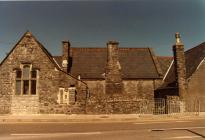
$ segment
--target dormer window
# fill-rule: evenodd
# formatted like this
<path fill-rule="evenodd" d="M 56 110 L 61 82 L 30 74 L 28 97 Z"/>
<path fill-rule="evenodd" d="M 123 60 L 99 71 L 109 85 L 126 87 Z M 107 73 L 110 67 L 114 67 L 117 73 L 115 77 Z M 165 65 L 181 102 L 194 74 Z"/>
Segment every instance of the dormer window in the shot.
<path fill-rule="evenodd" d="M 23 64 L 25 65 L 21 65 L 21 69 L 16 70 L 16 86 L 15 95 L 36 95 L 37 93 L 37 75 L 38 71 L 34 69 L 32 69 L 32 65 L 30 64 Z"/>

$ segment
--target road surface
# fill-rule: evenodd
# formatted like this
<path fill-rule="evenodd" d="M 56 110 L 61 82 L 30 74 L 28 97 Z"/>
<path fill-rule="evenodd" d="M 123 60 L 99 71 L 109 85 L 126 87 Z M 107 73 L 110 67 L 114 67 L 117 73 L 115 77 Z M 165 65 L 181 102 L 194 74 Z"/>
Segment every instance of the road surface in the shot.
<path fill-rule="evenodd" d="M 153 121 L 121 122 L 117 122 L 81 123 L 71 123 L 65 122 L 57 123 L 53 122 L 29 123 L 0 123 L 0 140 L 205 140 L 205 119 L 200 119 L 196 120 L 178 120 L 162 121 Z"/>

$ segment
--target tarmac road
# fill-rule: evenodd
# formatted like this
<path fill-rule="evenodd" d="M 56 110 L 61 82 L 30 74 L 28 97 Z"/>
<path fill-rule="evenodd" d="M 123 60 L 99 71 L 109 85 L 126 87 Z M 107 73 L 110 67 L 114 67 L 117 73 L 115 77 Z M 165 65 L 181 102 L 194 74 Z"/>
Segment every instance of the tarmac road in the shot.
<path fill-rule="evenodd" d="M 205 119 L 199 119 L 195 120 L 178 120 L 144 121 L 122 122 L 99 122 L 79 123 L 59 122 L 55 123 L 49 122 L 21 123 L 23 122 L 17 123 L 0 123 L 0 140 L 137 140 L 182 140 L 205 140 Z"/>

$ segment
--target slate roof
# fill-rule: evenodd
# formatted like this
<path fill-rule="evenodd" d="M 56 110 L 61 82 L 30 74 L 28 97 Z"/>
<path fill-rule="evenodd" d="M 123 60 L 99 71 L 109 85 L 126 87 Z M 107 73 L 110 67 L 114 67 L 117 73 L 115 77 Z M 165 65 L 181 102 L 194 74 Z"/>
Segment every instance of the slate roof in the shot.
<path fill-rule="evenodd" d="M 125 79 L 151 79 L 162 78 L 162 74 L 160 65 L 158 61 L 158 59 L 150 48 L 119 48 L 119 60 L 121 65 L 122 71 L 122 78 Z M 82 79 L 104 79 L 104 76 L 107 58 L 107 48 L 71 48 L 72 57 L 71 72 L 70 70 L 71 75 L 76 76 L 80 75 Z M 58 56 L 54 56 L 55 60 L 61 65 L 62 59 Z"/>
<path fill-rule="evenodd" d="M 53 56 L 53 57 L 55 61 L 58 65 L 60 67 L 62 67 L 62 56 Z"/>
<path fill-rule="evenodd" d="M 170 66 L 171 62 L 173 61 L 173 57 L 169 56 L 157 56 L 160 66 L 161 66 L 162 74 L 165 75 L 167 71 Z"/>
<path fill-rule="evenodd" d="M 201 44 L 200 44 L 197 46 L 186 51 L 185 52 L 186 69 L 186 77 L 187 79 L 194 73 L 201 62 L 205 57 L 205 42 Z M 166 77 L 165 78 L 165 82 L 168 84 L 174 83 L 176 81 L 175 77 L 174 66 L 173 63 Z"/>
<path fill-rule="evenodd" d="M 185 52 L 186 70 L 187 74 L 186 72 L 186 75 L 188 79 L 195 71 L 201 62 L 205 57 L 205 42 L 193 48 L 188 50 Z"/>

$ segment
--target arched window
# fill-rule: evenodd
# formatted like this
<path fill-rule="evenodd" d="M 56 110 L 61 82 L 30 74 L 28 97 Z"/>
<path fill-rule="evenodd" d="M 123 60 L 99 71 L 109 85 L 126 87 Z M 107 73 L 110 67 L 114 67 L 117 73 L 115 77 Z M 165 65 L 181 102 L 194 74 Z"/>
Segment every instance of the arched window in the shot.
<path fill-rule="evenodd" d="M 23 67 L 23 79 L 29 79 L 29 74 L 30 76 L 29 72 L 30 74 L 30 65 L 26 65 L 24 66 Z"/>
<path fill-rule="evenodd" d="M 20 70 L 16 70 L 16 89 L 15 94 L 18 95 L 36 95 L 37 81 L 37 70 L 32 69 L 32 66 L 27 64 L 25 66 L 24 64 Z"/>

